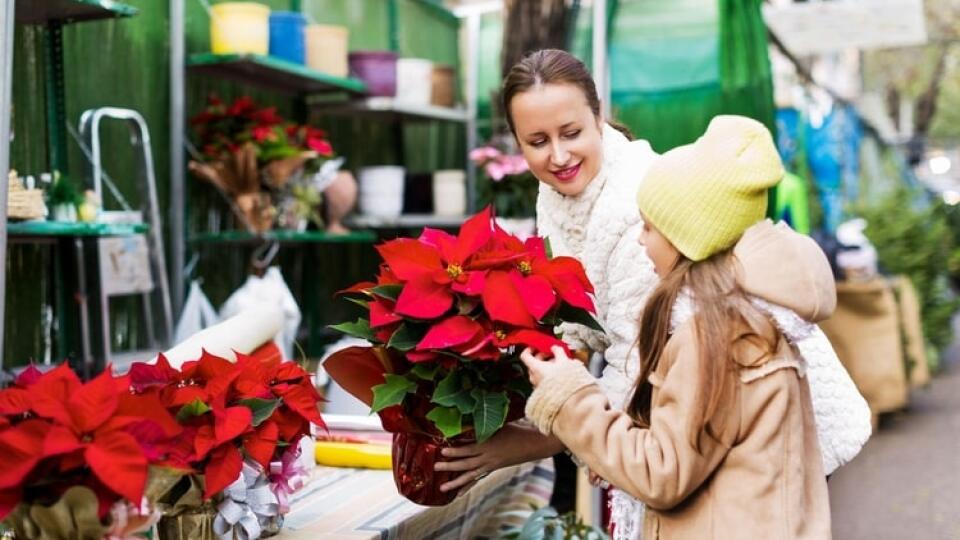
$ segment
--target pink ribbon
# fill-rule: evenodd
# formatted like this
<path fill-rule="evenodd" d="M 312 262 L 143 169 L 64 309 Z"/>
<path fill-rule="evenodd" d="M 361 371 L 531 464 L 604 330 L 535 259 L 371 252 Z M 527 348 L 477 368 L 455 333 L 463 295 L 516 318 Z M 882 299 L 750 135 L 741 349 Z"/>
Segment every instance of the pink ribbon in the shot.
<path fill-rule="evenodd" d="M 104 536 L 102 540 L 142 540 L 154 524 L 158 522 L 162 515 L 160 511 L 150 506 L 144 497 L 139 508 L 128 502 L 123 500 L 116 502 L 111 508 L 111 527 Z"/>
<path fill-rule="evenodd" d="M 308 475 L 307 469 L 299 461 L 299 445 L 294 445 L 282 455 L 280 460 L 271 462 L 269 471 L 271 488 L 277 497 L 281 514 L 285 514 L 290 510 L 288 497 L 304 486 Z"/>

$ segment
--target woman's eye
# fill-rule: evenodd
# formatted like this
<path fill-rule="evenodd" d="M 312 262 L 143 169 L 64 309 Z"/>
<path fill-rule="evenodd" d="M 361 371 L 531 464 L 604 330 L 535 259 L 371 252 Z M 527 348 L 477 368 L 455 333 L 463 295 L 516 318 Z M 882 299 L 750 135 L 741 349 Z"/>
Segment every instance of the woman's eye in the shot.
<path fill-rule="evenodd" d="M 542 139 L 537 140 L 528 142 L 529 145 L 533 147 L 538 148 L 542 146 L 546 143 L 546 140 Z"/>
<path fill-rule="evenodd" d="M 575 131 L 571 131 L 564 134 L 564 137 L 571 139 L 575 138 L 580 134 L 580 130 L 573 130 Z"/>

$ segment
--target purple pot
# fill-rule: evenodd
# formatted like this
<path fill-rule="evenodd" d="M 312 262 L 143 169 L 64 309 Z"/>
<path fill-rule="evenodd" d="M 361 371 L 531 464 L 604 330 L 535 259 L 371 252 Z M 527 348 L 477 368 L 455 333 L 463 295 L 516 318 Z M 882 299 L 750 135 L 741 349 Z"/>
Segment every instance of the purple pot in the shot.
<path fill-rule="evenodd" d="M 396 79 L 397 53 L 390 51 L 356 51 L 349 54 L 348 59 L 351 76 L 362 80 L 367 86 L 368 95 L 392 97 L 396 95 Z"/>

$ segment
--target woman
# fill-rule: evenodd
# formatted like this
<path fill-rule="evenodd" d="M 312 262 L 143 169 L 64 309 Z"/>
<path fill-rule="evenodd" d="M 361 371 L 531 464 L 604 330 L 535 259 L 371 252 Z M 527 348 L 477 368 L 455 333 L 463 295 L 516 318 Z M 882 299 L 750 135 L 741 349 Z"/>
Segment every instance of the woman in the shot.
<path fill-rule="evenodd" d="M 565 51 L 545 50 L 532 53 L 513 67 L 504 82 L 502 96 L 505 115 L 522 153 L 540 184 L 537 206 L 538 234 L 548 237 L 554 254 L 579 258 L 596 289 L 597 318 L 607 332 L 599 333 L 575 324 L 562 327 L 563 338 L 573 349 L 603 353 L 606 363 L 600 382 L 612 406 L 622 408 L 631 392 L 639 367 L 637 344 L 639 317 L 647 296 L 658 283 L 654 268 L 639 242 L 644 226 L 634 203 L 639 184 L 655 155 L 646 141 L 631 141 L 617 128 L 603 120 L 595 84 L 583 63 Z M 820 330 L 797 345 L 807 363 L 826 475 L 854 457 L 871 433 L 869 410 Z M 447 490 L 465 486 L 497 468 L 551 456 L 564 450 L 557 439 L 542 435 L 529 425 L 515 424 L 505 428 L 485 444 L 447 449 L 443 454 L 454 461 L 437 464 L 437 469 L 464 472 L 444 486 Z M 613 518 L 636 515 L 637 502 L 615 490 Z"/>

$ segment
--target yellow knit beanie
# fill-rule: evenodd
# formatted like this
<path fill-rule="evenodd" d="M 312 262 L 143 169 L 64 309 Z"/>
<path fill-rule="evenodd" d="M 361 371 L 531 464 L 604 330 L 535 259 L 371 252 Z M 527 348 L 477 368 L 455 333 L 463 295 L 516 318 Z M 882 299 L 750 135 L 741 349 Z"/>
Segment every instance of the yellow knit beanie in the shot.
<path fill-rule="evenodd" d="M 703 136 L 693 143 L 675 148 L 659 156 L 651 165 L 638 190 L 637 201 L 644 218 L 660 231 L 682 254 L 693 261 L 700 261 L 734 245 L 749 227 L 764 218 L 767 205 L 767 191 L 781 180 L 785 172 L 770 133 L 764 125 L 754 120 L 739 116 L 718 116 L 712 120 Z"/>

